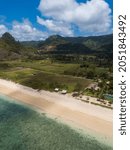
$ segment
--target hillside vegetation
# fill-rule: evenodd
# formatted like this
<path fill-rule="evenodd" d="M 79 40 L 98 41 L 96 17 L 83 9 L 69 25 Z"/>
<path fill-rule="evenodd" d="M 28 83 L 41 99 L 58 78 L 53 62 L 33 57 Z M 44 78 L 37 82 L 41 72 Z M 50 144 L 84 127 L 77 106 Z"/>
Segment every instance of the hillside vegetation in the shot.
<path fill-rule="evenodd" d="M 98 36 L 92 37 L 62 37 L 58 35 L 51 36 L 44 41 L 37 41 L 23 42 L 15 41 L 15 39 L 8 33 L 4 33 L 0 39 L 0 60 L 11 59 L 28 58 L 40 59 L 44 58 L 45 53 L 46 54 L 51 55 L 49 54 L 56 55 L 68 55 L 66 54 L 72 55 L 70 54 L 77 55 L 92 55 L 102 57 L 106 57 L 112 60 L 113 46 L 113 35 Z"/>
<path fill-rule="evenodd" d="M 62 90 L 66 89 L 69 92 L 73 92 L 75 91 L 80 92 L 84 92 L 84 94 L 103 98 L 105 94 L 112 94 L 113 92 L 113 48 L 112 35 L 99 36 L 91 37 L 62 37 L 58 35 L 51 36 L 44 41 L 34 41 L 26 42 L 28 41 L 22 42 L 16 41 L 9 33 L 5 33 L 0 39 L 0 77 L 6 79 L 12 80 L 21 84 L 35 88 L 40 90 L 42 89 L 52 91 L 56 88 L 60 88 Z M 85 90 L 89 85 L 94 82 L 98 83 L 100 89 L 96 91 L 92 89 L 88 90 Z"/>
<path fill-rule="evenodd" d="M 21 43 L 25 46 L 30 45 L 35 47 L 38 48 L 41 53 L 64 54 L 97 54 L 97 51 L 99 54 L 99 52 L 103 54 L 107 53 L 107 54 L 111 55 L 113 50 L 113 36 L 112 34 L 110 35 L 101 36 L 87 37 L 64 37 L 57 35 L 55 35 L 51 36 L 44 41 L 34 42 L 36 41 L 27 42 L 23 42 Z"/>
<path fill-rule="evenodd" d="M 0 60 L 12 60 L 19 59 L 28 58 L 30 56 L 35 56 L 36 51 L 35 49 L 23 46 L 20 42 L 15 40 L 13 36 L 12 38 L 12 35 L 8 33 L 5 33 L 5 35 L 4 33 L 0 39 Z"/>

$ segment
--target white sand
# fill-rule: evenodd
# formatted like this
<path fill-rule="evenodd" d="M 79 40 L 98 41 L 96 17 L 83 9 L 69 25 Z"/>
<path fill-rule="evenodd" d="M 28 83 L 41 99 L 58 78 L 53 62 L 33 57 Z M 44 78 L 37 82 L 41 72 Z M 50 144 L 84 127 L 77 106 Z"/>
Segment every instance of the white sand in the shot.
<path fill-rule="evenodd" d="M 112 139 L 112 119 L 113 111 L 109 109 L 98 106 L 97 106 L 79 101 L 69 95 L 62 95 L 58 93 L 50 92 L 42 90 L 43 91 L 37 92 L 36 90 L 17 84 L 13 83 L 13 82 L 0 79 L 0 93 L 4 94 L 19 101 L 23 103 L 28 104 L 39 109 L 45 113 L 46 113 L 64 121 L 64 122 L 72 124 L 81 129 L 88 129 L 92 131 L 97 134 L 103 135 L 105 137 Z"/>

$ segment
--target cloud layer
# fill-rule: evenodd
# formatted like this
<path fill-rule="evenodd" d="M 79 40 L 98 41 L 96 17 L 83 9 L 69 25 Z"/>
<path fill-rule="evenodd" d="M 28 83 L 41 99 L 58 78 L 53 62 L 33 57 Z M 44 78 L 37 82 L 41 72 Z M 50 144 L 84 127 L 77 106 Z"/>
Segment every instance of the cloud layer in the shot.
<path fill-rule="evenodd" d="M 16 39 L 21 41 L 38 40 L 42 40 L 46 39 L 49 35 L 55 34 L 59 34 L 63 36 L 77 36 L 84 35 L 82 36 L 94 35 L 111 33 L 112 31 L 112 21 L 111 10 L 108 4 L 105 0 L 87 0 L 83 3 L 79 3 L 75 0 L 40 0 L 40 5 L 39 3 L 38 9 L 41 13 L 41 16 L 33 16 L 37 18 L 37 23 L 43 26 L 43 31 L 34 27 L 31 22 L 27 19 L 23 19 L 23 21 L 22 22 L 14 21 L 11 23 L 6 23 L 5 21 L 6 17 L 4 16 L 0 16 L 0 37 L 3 33 L 7 32 L 10 32 Z"/>
<path fill-rule="evenodd" d="M 8 31 L 7 27 L 5 25 L 1 24 L 0 25 L 0 36 L 4 33 Z"/>
<path fill-rule="evenodd" d="M 72 35 L 73 33 L 73 26 L 76 26 L 80 32 L 91 33 L 104 33 L 109 31 L 111 26 L 111 10 L 109 7 L 108 3 L 105 2 L 105 0 L 94 0 L 86 1 L 86 3 L 79 3 L 75 1 L 77 0 L 41 0 L 38 8 L 42 15 L 42 16 L 47 18 L 48 19 L 44 19 L 37 17 L 37 22 L 44 26 L 50 30 L 54 32 L 58 32 L 62 31 L 64 35 Z M 70 32 L 65 32 L 65 30 L 68 31 Z M 58 29 L 55 31 L 56 27 Z"/>
<path fill-rule="evenodd" d="M 8 32 L 12 34 L 16 39 L 16 40 L 25 41 L 38 40 L 42 40 L 48 37 L 48 34 L 45 32 L 43 32 L 39 30 L 32 26 L 31 22 L 27 19 L 24 19 L 23 22 L 19 22 L 15 21 L 12 23 L 11 29 L 7 28 L 5 25 L 1 24 L 0 25 L 0 36 L 6 32 Z"/>
<path fill-rule="evenodd" d="M 53 33 L 56 33 L 62 35 L 73 36 L 73 31 L 72 33 L 71 26 L 69 24 L 65 23 L 62 21 L 57 21 L 46 19 L 47 20 L 40 18 L 38 15 L 37 18 L 37 22 L 42 25 L 46 27 L 47 27 L 47 29 Z"/>

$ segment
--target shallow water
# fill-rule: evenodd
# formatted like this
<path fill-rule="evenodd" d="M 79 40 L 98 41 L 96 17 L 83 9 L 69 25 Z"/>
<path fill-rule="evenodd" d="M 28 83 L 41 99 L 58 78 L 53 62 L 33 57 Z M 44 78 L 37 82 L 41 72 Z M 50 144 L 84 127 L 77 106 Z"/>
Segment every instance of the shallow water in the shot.
<path fill-rule="evenodd" d="M 77 132 L 66 125 L 59 123 L 52 119 L 48 118 L 44 115 L 42 115 L 38 113 L 23 105 L 21 105 L 17 103 L 8 97 L 3 95 L 0 95 L 0 137 L 1 135 L 0 142 L 0 149 L 3 150 L 56 150 L 112 150 L 112 147 L 101 143 L 92 137 L 83 135 Z"/>

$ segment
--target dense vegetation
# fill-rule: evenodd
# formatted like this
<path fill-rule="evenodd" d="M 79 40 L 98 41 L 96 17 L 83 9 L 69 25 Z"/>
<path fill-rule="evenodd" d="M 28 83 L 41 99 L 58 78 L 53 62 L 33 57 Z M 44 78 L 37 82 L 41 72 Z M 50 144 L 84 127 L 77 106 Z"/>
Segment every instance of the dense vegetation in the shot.
<path fill-rule="evenodd" d="M 105 145 L 100 143 L 93 138 L 89 136 L 84 136 L 75 131 L 75 130 L 71 129 L 67 126 L 59 123 L 54 120 L 48 118 L 43 114 L 39 114 L 32 110 L 23 106 L 16 104 L 3 100 L 8 98 L 2 96 L 0 99 L 0 149 L 3 150 L 112 150 L 112 147 L 106 146 Z"/>
<path fill-rule="evenodd" d="M 66 89 L 70 92 L 76 91 L 80 92 L 84 91 L 84 94 L 86 94 L 103 98 L 105 94 L 112 94 L 113 92 L 113 59 L 113 48 L 112 35 L 101 36 L 89 37 L 63 37 L 56 35 L 50 37 L 44 41 L 19 42 L 14 39 L 9 33 L 5 33 L 0 39 L 0 77 L 7 79 L 10 79 L 16 82 L 39 89 L 43 89 L 52 91 L 55 88 Z M 97 91 L 91 90 L 85 90 L 88 85 L 94 82 L 98 82 L 99 86 L 101 89 Z"/>
<path fill-rule="evenodd" d="M 63 54 L 64 53 L 68 53 L 72 54 L 73 53 L 77 54 L 77 53 L 81 54 L 96 53 L 97 51 L 100 52 L 105 52 L 112 53 L 113 45 L 113 36 L 112 34 L 110 35 L 101 36 L 85 37 L 64 37 L 57 35 L 55 35 L 51 36 L 44 41 L 34 42 L 36 41 L 26 42 L 22 42 L 23 45 L 29 45 L 39 48 L 37 49 L 44 51 L 42 52 L 50 51 L 54 53 L 55 52 Z"/>
<path fill-rule="evenodd" d="M 0 60 L 12 60 L 16 59 L 27 58 L 31 56 L 35 56 L 36 50 L 32 48 L 28 47 L 26 47 L 22 46 L 22 45 L 19 41 L 15 41 L 14 37 L 8 33 L 5 33 L 5 35 L 4 33 L 0 39 Z"/>
<path fill-rule="evenodd" d="M 29 61 L 22 61 L 18 60 L 20 61 L 5 61 L 0 63 L 0 77 L 6 79 L 10 79 L 21 84 L 37 89 L 43 89 L 52 91 L 56 88 L 60 88 L 61 90 L 65 89 L 69 92 L 78 91 L 78 92 L 82 91 L 86 94 L 88 94 L 92 96 L 102 97 L 104 93 L 105 94 L 108 94 L 106 93 L 112 94 L 112 74 L 108 68 L 95 67 L 90 65 L 91 66 L 86 66 L 86 67 L 79 64 L 75 64 L 53 63 L 49 60 Z M 92 90 L 86 91 L 83 90 L 91 83 L 94 82 L 98 82 L 98 78 L 102 80 L 102 83 L 98 83 L 101 88 L 101 90 L 97 91 Z M 110 83 L 108 86 L 106 83 L 108 80 Z"/>
<path fill-rule="evenodd" d="M 26 57 L 27 59 L 30 55 L 33 57 L 38 57 L 38 56 L 42 58 L 41 54 L 46 54 L 44 53 L 51 54 L 85 54 L 89 55 L 89 54 L 97 56 L 102 55 L 102 57 L 111 57 L 111 61 L 112 60 L 113 44 L 113 35 L 100 36 L 90 37 L 62 37 L 58 35 L 52 36 L 51 36 L 47 39 L 44 41 L 39 41 L 21 42 L 15 41 L 15 39 L 8 33 L 4 33 L 0 39 L 0 50 L 1 54 L 0 55 L 0 59 L 1 59 L 5 56 L 6 59 L 9 59 L 11 57 L 12 59 L 19 58 L 21 55 Z M 15 57 L 11 56 L 13 55 L 17 55 Z"/>

